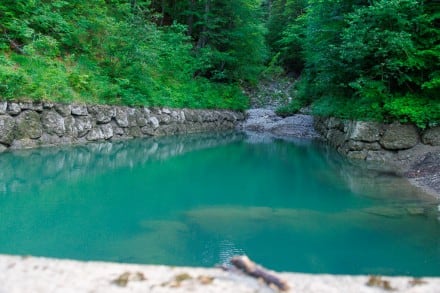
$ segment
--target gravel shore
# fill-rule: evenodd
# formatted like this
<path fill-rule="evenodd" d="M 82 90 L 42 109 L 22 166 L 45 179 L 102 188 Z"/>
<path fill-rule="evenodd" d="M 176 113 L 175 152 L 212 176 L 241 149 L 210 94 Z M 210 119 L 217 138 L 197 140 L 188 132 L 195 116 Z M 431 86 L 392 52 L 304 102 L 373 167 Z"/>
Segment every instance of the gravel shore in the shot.
<path fill-rule="evenodd" d="M 426 192 L 432 195 L 438 199 L 440 199 L 440 151 L 437 147 L 437 149 L 427 153 L 419 158 L 409 169 L 410 170 L 404 174 L 409 180 L 412 184 L 422 189 Z"/>

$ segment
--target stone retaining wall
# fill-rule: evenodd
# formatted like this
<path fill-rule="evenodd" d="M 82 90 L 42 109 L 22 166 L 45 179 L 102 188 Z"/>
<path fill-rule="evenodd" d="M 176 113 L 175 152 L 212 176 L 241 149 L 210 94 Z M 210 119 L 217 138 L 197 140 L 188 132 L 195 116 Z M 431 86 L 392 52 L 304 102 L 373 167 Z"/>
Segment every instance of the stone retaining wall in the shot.
<path fill-rule="evenodd" d="M 424 130 L 419 129 L 413 125 L 396 123 L 388 124 L 384 124 L 373 122 L 352 121 L 333 118 L 315 118 L 315 127 L 325 139 L 341 153 L 352 159 L 357 159 L 375 162 L 392 162 L 408 160 L 411 153 L 418 149 L 440 146 L 440 126 L 435 127 Z"/>
<path fill-rule="evenodd" d="M 12 102 L 0 102 L 0 152 L 11 149 L 31 148 L 41 146 L 84 143 L 94 141 L 118 140 L 139 137 L 167 135 L 183 133 L 191 133 L 232 129 L 245 118 L 243 113 L 225 110 L 200 110 L 139 107 L 135 108 L 120 106 L 73 104 L 41 103 L 37 102 L 22 103 Z"/>

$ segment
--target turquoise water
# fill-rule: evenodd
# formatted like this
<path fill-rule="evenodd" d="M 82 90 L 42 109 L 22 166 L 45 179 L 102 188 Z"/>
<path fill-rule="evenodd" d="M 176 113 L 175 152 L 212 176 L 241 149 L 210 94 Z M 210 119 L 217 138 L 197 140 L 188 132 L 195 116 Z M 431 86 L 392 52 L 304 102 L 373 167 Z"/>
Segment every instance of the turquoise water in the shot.
<path fill-rule="evenodd" d="M 0 154 L 0 253 L 92 260 L 209 267 L 226 261 L 231 255 L 246 253 L 254 260 L 274 270 L 316 273 L 414 275 L 440 276 L 440 215 L 436 201 L 409 185 L 406 181 L 388 174 L 381 174 L 350 165 L 325 146 L 309 141 L 257 140 L 240 133 L 225 133 L 140 140 L 60 148 L 50 148 Z"/>

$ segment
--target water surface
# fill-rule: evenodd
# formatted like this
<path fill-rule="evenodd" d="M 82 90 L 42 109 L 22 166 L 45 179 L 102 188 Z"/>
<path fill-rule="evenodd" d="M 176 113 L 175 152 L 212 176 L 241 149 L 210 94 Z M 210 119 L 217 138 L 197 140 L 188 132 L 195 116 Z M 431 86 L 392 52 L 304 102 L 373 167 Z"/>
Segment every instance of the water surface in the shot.
<path fill-rule="evenodd" d="M 254 260 L 274 270 L 316 273 L 416 275 L 440 276 L 440 215 L 436 201 L 397 177 L 365 170 L 345 162 L 335 152 L 319 143 L 308 141 L 263 140 L 251 138 L 241 133 L 219 133 L 117 142 L 58 148 L 49 148 L 0 154 L 0 253 L 30 255 L 75 259 L 192 266 L 211 266 L 226 261 L 231 255 L 246 253 Z"/>

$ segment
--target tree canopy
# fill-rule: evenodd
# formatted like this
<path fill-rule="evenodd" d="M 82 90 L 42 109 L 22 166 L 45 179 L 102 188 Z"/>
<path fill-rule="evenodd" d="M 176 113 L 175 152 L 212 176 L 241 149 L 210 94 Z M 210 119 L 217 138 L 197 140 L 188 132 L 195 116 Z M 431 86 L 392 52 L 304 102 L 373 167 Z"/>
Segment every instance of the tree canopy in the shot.
<path fill-rule="evenodd" d="M 53 1 L 37 0 L 8 0 L 0 2 L 0 96 L 4 99 L 30 98 L 36 100 L 51 100 L 67 101 L 80 99 L 88 102 L 157 105 L 180 107 L 226 108 L 243 109 L 249 103 L 238 85 L 244 82 L 255 82 L 264 63 L 266 48 L 264 41 L 264 23 L 260 17 L 260 2 L 255 0 L 225 1 L 164 1 L 128 0 Z"/>
<path fill-rule="evenodd" d="M 282 65 L 288 70 L 300 70 L 301 79 L 298 85 L 299 97 L 305 103 L 312 103 L 315 114 L 339 116 L 344 118 L 365 119 L 384 121 L 399 120 L 403 122 L 415 122 L 421 127 L 440 122 L 440 3 L 436 1 L 404 0 L 351 1 L 333 0 L 286 1 L 279 0 L 270 2 L 284 7 L 279 10 L 284 12 L 294 6 L 293 18 L 272 43 L 272 48 L 281 54 Z M 273 15 L 269 23 L 274 23 L 287 17 L 282 13 Z M 291 50 L 297 53 L 296 62 L 290 60 Z M 297 102 L 289 109 L 293 111 L 303 104 Z"/>
<path fill-rule="evenodd" d="M 67 101 L 80 100 L 92 103 L 115 103 L 135 105 L 245 109 L 249 104 L 241 88 L 245 85 L 256 83 L 268 69 L 279 66 L 290 76 L 299 80 L 295 89 L 297 95 L 292 104 L 279 112 L 292 113 L 309 103 L 316 115 L 331 115 L 345 118 L 413 122 L 422 127 L 440 123 L 440 2 L 424 0 L 192 0 L 92 0 L 88 1 L 70 0 L 5 0 L 0 2 L 0 98 Z"/>

